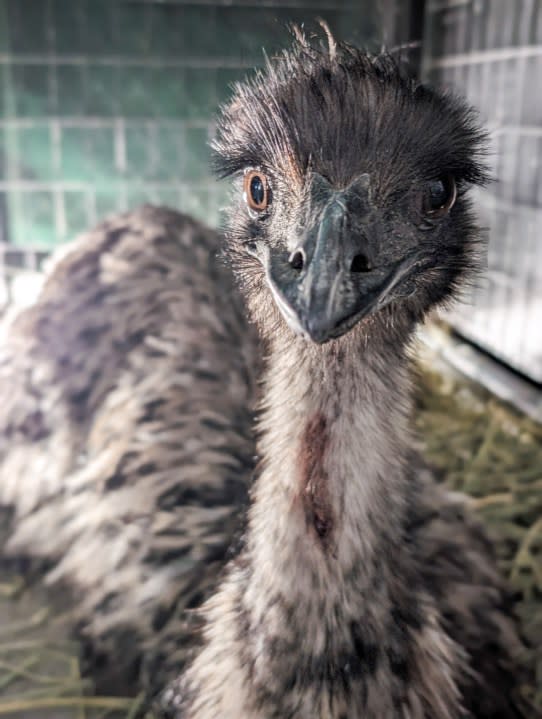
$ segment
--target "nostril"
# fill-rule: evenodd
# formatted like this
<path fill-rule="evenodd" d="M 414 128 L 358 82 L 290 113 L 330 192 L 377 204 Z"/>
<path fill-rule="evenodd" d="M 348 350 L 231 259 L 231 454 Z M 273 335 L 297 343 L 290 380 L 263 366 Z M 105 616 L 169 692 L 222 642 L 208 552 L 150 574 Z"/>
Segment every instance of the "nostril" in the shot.
<path fill-rule="evenodd" d="M 297 271 L 301 271 L 303 269 L 305 258 L 303 250 L 300 249 L 295 251 L 291 254 L 289 259 L 289 263 L 292 268 Z"/>
<path fill-rule="evenodd" d="M 363 254 L 356 254 L 352 260 L 350 270 L 351 272 L 358 273 L 369 272 L 372 268 L 371 264 L 368 258 Z"/>

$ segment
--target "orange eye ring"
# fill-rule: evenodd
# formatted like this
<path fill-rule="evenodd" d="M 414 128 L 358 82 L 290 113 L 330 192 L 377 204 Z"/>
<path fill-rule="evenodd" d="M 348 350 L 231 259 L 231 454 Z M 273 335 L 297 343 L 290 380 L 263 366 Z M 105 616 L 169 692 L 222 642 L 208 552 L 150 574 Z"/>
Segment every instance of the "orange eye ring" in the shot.
<path fill-rule="evenodd" d="M 269 206 L 269 188 L 266 176 L 262 172 L 255 170 L 245 173 L 243 190 L 245 200 L 249 208 L 257 212 L 262 212 Z"/>

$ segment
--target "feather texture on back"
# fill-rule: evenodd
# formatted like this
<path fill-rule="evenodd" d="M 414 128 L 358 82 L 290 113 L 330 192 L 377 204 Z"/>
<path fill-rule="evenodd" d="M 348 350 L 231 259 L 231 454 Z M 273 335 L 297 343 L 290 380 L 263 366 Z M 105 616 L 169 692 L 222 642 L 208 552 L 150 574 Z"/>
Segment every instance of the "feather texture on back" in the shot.
<path fill-rule="evenodd" d="M 79 239 L 53 270 L 35 306 L 23 311 L 12 323 L 0 351 L 0 504 L 16 507 L 13 531 L 5 551 L 12 556 L 28 555 L 46 561 L 48 583 L 64 582 L 74 593 L 77 620 L 84 635 L 97 639 L 93 651 L 116 657 L 106 671 L 108 689 L 115 691 L 130 678 L 137 685 L 142 645 L 151 642 L 162 649 L 177 669 L 183 662 L 182 648 L 156 638 L 171 613 L 198 603 L 221 566 L 242 512 L 253 462 L 252 417 L 254 371 L 258 363 L 254 334 L 245 320 L 229 273 L 219 258 L 220 236 L 189 218 L 169 210 L 146 208 L 111 219 Z M 131 667 L 111 673 L 126 654 Z"/>

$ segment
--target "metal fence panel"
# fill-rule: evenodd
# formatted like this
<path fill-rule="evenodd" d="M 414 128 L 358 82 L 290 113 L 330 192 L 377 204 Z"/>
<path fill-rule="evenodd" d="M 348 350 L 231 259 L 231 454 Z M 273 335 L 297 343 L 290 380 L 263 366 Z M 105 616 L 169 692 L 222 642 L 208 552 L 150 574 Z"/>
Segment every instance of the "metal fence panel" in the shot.
<path fill-rule="evenodd" d="M 471 291 L 468 304 L 457 308 L 449 318 L 459 332 L 537 382 L 542 382 L 542 14 L 542 3 L 538 0 L 434 0 L 426 6 L 426 42 L 423 62 L 424 76 L 432 82 L 458 88 L 479 109 L 491 132 L 492 140 L 490 160 L 496 181 L 476 196 L 482 225 L 488 228 L 490 237 L 487 275 L 477 288 Z"/>

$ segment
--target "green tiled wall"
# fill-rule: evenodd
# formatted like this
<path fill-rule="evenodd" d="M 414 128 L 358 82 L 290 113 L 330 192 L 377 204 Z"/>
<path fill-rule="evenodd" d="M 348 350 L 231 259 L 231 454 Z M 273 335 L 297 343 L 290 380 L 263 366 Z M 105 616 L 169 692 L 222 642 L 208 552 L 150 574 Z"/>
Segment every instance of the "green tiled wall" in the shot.
<path fill-rule="evenodd" d="M 325 17 L 338 37 L 360 44 L 380 42 L 382 15 L 378 1 L 304 0 L 218 2 L 171 0 L 0 0 L 0 212 L 9 241 L 22 246 L 49 247 L 69 238 L 109 212 L 149 201 L 171 205 L 217 224 L 227 189 L 209 176 L 207 144 L 213 133 L 213 116 L 219 103 L 228 97 L 228 85 L 262 60 L 262 46 L 271 53 L 289 41 L 285 26 L 292 22 L 311 24 L 317 16 Z"/>

